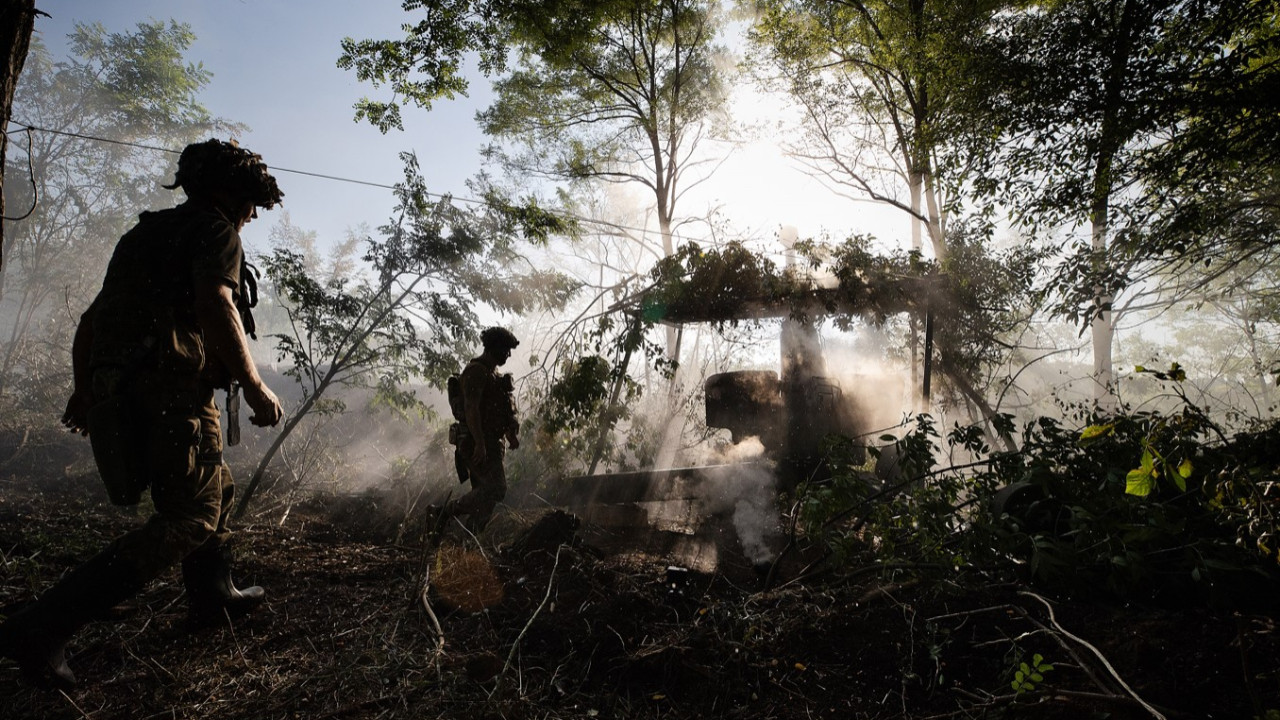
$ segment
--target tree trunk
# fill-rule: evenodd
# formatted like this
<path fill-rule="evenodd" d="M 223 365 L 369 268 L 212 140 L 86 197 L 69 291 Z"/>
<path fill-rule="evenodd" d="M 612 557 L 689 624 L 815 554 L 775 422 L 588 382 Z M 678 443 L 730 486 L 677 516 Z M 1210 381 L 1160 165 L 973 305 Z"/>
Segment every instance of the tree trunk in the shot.
<path fill-rule="evenodd" d="M 929 236 L 934 249 L 935 257 L 940 263 L 946 259 L 947 253 L 945 230 L 940 203 L 937 196 L 936 185 L 931 170 L 922 176 L 923 186 L 927 211 Z"/>
<path fill-rule="evenodd" d="M 1106 270 L 1110 264 L 1108 241 L 1110 226 L 1110 199 L 1115 186 L 1113 176 L 1115 165 L 1129 133 L 1123 126 L 1123 116 L 1126 110 L 1122 90 L 1128 79 L 1128 61 L 1132 54 L 1132 43 L 1138 8 L 1133 1 L 1124 1 L 1106 76 L 1097 157 L 1092 180 L 1090 216 L 1091 244 L 1098 270 Z M 1098 285 L 1095 296 L 1096 312 L 1091 321 L 1091 335 L 1094 363 L 1095 395 L 1099 408 L 1106 411 L 1113 410 L 1117 404 L 1114 383 L 1112 352 L 1114 325 L 1112 307 L 1115 297 L 1115 288 Z"/>
<path fill-rule="evenodd" d="M 1110 307 L 1114 299 L 1113 295 L 1106 289 L 1099 285 L 1095 299 L 1098 310 L 1091 322 L 1091 336 L 1093 355 L 1093 371 L 1095 382 L 1095 398 L 1101 408 L 1110 409 L 1115 405 L 1112 347 L 1114 334 L 1112 313 Z M 1102 258 L 1099 262 L 1104 263 L 1107 249 L 1106 238 L 1108 224 L 1104 213 L 1100 221 L 1096 219 L 1092 224 L 1092 248 Z"/>
<path fill-rule="evenodd" d="M 663 243 L 664 257 L 669 257 L 674 254 L 674 241 L 669 213 L 665 209 L 659 208 L 659 222 L 661 235 Z M 679 335 L 675 326 L 668 324 L 665 327 L 665 342 L 668 359 L 674 362 L 678 362 L 679 351 L 677 346 Z M 674 387 L 675 378 L 673 374 L 671 386 Z"/>
<path fill-rule="evenodd" d="M 911 249 L 916 252 L 921 252 L 923 246 L 921 222 L 922 212 L 922 194 L 923 178 L 919 173 L 912 171 L 908 181 L 909 185 L 911 209 Z"/>
<path fill-rule="evenodd" d="M 34 26 L 34 19 L 37 12 L 34 0 L 0 0 L 0 51 L 5 56 L 0 64 L 0 131 L 7 130 L 11 115 L 12 104 L 19 77 L 24 66 Z M 5 216 L 3 171 L 7 149 L 7 135 L 0 132 L 0 216 Z M 0 248 L 4 245 L 4 224 L 0 221 Z M 3 271 L 3 258 L 0 256 L 0 271 Z"/>
<path fill-rule="evenodd" d="M 594 475 L 597 467 L 603 455 L 609 434 L 616 423 L 612 421 L 613 415 L 616 410 L 632 355 L 633 349 L 629 343 L 625 349 L 621 363 L 616 369 L 617 376 L 614 382 L 606 408 L 606 412 L 610 418 L 610 422 L 601 422 L 594 447 L 590 464 L 586 474 Z"/>

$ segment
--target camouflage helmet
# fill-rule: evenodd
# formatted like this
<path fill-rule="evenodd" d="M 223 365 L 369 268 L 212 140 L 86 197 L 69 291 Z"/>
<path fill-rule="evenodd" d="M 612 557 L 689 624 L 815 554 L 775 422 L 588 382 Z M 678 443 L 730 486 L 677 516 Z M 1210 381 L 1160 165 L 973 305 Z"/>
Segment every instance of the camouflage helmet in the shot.
<path fill-rule="evenodd" d="M 513 349 L 519 345 L 519 341 L 511 332 L 504 328 L 495 326 L 488 328 L 481 333 L 481 339 L 483 346 L 487 349 Z"/>
<path fill-rule="evenodd" d="M 181 153 L 173 185 L 164 185 L 170 190 L 181 186 L 189 197 L 206 195 L 220 188 L 259 207 L 270 209 L 281 202 L 283 195 L 260 155 L 238 146 L 235 142 L 211 139 L 203 142 L 190 144 Z"/>

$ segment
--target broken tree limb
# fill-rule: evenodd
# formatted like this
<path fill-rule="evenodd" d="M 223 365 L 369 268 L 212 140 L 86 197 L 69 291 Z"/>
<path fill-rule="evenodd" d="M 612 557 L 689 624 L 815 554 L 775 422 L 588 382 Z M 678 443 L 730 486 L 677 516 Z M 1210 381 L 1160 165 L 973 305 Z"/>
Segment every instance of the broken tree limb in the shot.
<path fill-rule="evenodd" d="M 542 600 L 532 614 L 511 646 L 502 669 L 497 678 L 494 695 L 498 695 L 507 672 L 513 663 L 515 655 L 520 645 L 533 623 L 548 603 L 550 599 L 560 558 L 560 553 L 563 546 L 559 546 L 556 551 L 554 562 L 548 579 L 546 591 Z"/>
<path fill-rule="evenodd" d="M 1124 690 L 1132 698 L 1154 717 L 1158 720 L 1167 720 L 1166 716 L 1141 698 L 1123 679 L 1103 654 L 1096 647 L 1062 627 L 1057 621 L 1052 604 L 1045 598 L 1029 591 L 1019 591 L 1018 594 L 1033 598 L 1039 601 L 1046 607 L 1050 622 L 1058 632 L 1078 643 L 1092 652 L 1115 680 Z"/>

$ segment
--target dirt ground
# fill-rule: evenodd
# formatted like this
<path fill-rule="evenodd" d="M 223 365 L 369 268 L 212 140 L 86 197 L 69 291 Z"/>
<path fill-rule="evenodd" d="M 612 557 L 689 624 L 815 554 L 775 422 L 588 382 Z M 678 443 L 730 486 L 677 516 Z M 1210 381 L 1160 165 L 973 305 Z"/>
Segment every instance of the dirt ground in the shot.
<path fill-rule="evenodd" d="M 381 512 L 376 498 L 329 498 L 296 507 L 283 523 L 259 521 L 239 527 L 240 580 L 268 588 L 266 607 L 233 625 L 192 634 L 183 629 L 185 606 L 176 570 L 74 639 L 68 658 L 81 683 L 69 694 L 28 689 L 13 663 L 0 662 L 0 716 L 7 718 L 247 718 L 781 718 L 1198 718 L 1280 718 L 1280 642 L 1273 617 L 1192 609 L 1176 610 L 1059 600 L 1027 587 L 993 584 L 975 572 L 932 576 L 923 570 L 884 569 L 870 557 L 853 560 L 842 573 L 804 574 L 812 556 L 800 547 L 769 573 L 723 551 L 715 572 L 687 569 L 661 556 L 619 550 L 601 531 L 550 509 L 502 515 L 478 540 L 452 527 L 436 546 L 425 542 L 426 514 L 408 520 Z M 137 513 L 111 508 L 92 482 L 76 480 L 37 487 L 10 477 L 0 489 L 0 605 L 10 611 L 140 518 Z M 1040 672 L 1017 693 L 1011 685 L 1022 662 L 1031 670 L 1038 655 Z"/>

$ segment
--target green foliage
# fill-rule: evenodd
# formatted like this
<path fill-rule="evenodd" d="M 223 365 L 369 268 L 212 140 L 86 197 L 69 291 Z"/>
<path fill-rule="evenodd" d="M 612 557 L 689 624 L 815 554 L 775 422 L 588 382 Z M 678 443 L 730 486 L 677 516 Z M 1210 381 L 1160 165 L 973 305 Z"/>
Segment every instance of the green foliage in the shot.
<path fill-rule="evenodd" d="M 1195 468 L 1192 458 L 1198 455 L 1205 437 L 1211 432 L 1221 432 L 1199 409 L 1187 403 L 1182 410 L 1169 416 L 1152 415 L 1147 425 L 1147 434 L 1140 439 L 1141 454 L 1138 466 L 1125 475 L 1125 493 L 1145 498 L 1156 490 L 1158 483 L 1172 483 L 1174 487 L 1167 490 L 1186 493 Z M 1087 447 L 1115 431 L 1115 422 L 1086 427 L 1080 437 L 1081 446 Z M 1148 370 L 1140 365 L 1135 368 L 1136 373 L 1149 373 L 1159 379 L 1182 383 L 1186 378 L 1185 371 L 1174 362 L 1168 372 Z"/>
<path fill-rule="evenodd" d="M 730 243 L 721 248 L 703 249 L 699 244 L 690 242 L 680 247 L 675 253 L 660 260 L 650 272 L 652 290 L 643 297 L 642 317 L 649 322 L 660 322 L 672 313 L 696 309 L 700 316 L 720 319 L 722 323 L 734 324 L 744 317 L 750 317 L 750 303 L 775 304 L 784 298 L 789 285 L 780 274 L 776 265 L 761 254 L 750 251 L 738 243 Z"/>
<path fill-rule="evenodd" d="M 278 248 L 264 262 L 265 271 L 287 304 L 293 333 L 276 335 L 281 357 L 310 394 L 319 394 L 328 383 L 374 388 L 381 400 L 401 409 L 417 402 L 400 388 L 411 379 L 423 377 L 438 387 L 457 370 L 477 341 L 482 306 L 506 313 L 557 306 L 573 293 L 573 285 L 555 273 L 518 273 L 519 241 L 530 226 L 537 241 L 562 228 L 533 208 L 511 205 L 487 205 L 480 211 L 461 210 L 448 199 L 430 200 L 415 157 L 405 154 L 405 180 L 398 188 L 397 218 L 380 229 L 382 240 L 367 239 L 363 259 L 369 274 L 333 275 L 324 281 L 314 276 L 309 259 L 289 248 Z"/>
<path fill-rule="evenodd" d="M 889 452 L 899 472 L 883 481 L 866 468 L 846 460 L 853 454 L 840 452 L 840 444 L 833 447 L 830 456 L 833 477 L 828 481 L 802 485 L 799 491 L 802 524 L 808 532 L 827 541 L 838 557 L 851 557 L 869 544 L 879 561 L 929 564 L 947 568 L 959 568 L 970 562 L 968 549 L 959 543 L 969 522 L 965 498 L 978 494 L 988 497 L 993 491 L 989 478 L 947 471 L 938 467 L 936 460 L 942 440 L 931 416 L 920 414 L 913 419 L 909 430 L 899 438 L 888 434 L 878 440 L 886 445 L 870 448 L 870 454 L 876 462 Z"/>
<path fill-rule="evenodd" d="M 108 33 L 100 23 L 77 25 L 70 39 L 72 53 L 91 67 L 102 68 L 91 80 L 89 85 L 119 114 L 115 119 L 118 126 L 136 126 L 161 128 L 184 125 L 207 125 L 212 119 L 207 111 L 195 98 L 213 77 L 200 63 L 186 62 L 184 55 L 197 38 L 190 26 L 174 22 L 140 22 L 133 34 Z"/>
<path fill-rule="evenodd" d="M 856 316 L 882 323 L 889 314 L 923 308 L 920 286 L 910 282 L 925 279 L 934 267 L 911 254 L 875 255 L 868 250 L 871 238 L 857 235 L 833 247 L 804 241 L 796 249 L 814 274 L 831 274 L 839 281 L 834 288 L 819 288 L 812 279 L 794 271 L 782 269 L 762 254 L 749 250 L 739 243 L 729 243 L 719 248 L 704 249 L 697 243 L 688 243 L 657 263 L 650 272 L 650 288 L 640 299 L 642 316 L 647 322 L 694 317 L 725 325 L 777 315 L 779 308 L 794 316 L 828 315 L 847 324 Z"/>
<path fill-rule="evenodd" d="M 1278 83 L 1276 16 L 1273 4 L 1218 0 L 1189 4 L 1175 0 L 1072 0 L 1025 7 L 999 16 L 987 33 L 972 36 L 974 64 L 963 74 L 970 87 L 963 93 L 976 189 L 1008 206 L 1026 225 L 1048 230 L 1067 225 L 1091 224 L 1095 236 L 1071 246 L 1067 261 L 1048 283 L 1056 313 L 1087 323 L 1100 309 L 1098 303 L 1147 275 L 1152 260 L 1174 260 L 1185 267 L 1243 252 L 1274 235 L 1277 218 L 1273 201 L 1276 160 L 1270 149 L 1276 130 L 1270 99 Z"/>
<path fill-rule="evenodd" d="M 901 456 L 902 477 L 882 485 L 864 468 L 834 461 L 832 481 L 802 489 L 802 518 L 808 531 L 829 542 L 837 557 L 850 557 L 869 546 L 880 561 L 918 563 L 964 571 L 979 569 L 989 576 L 1029 582 L 1054 592 L 1174 605 L 1203 604 L 1231 607 L 1270 606 L 1280 580 L 1280 519 L 1275 512 L 1280 463 L 1280 423 L 1228 437 L 1190 403 L 1175 413 L 1122 411 L 1104 418 L 1079 411 L 1080 429 L 1071 429 L 1059 420 L 1041 417 L 1023 427 L 1019 452 L 990 452 L 978 428 L 955 427 L 946 440 L 952 452 L 961 449 L 975 461 L 952 467 L 939 464 L 943 444 L 926 415 L 893 448 Z M 1176 366 L 1162 374 L 1172 382 L 1183 372 Z"/>
<path fill-rule="evenodd" d="M 603 460 L 614 468 L 631 468 L 653 455 L 652 428 L 648 427 L 645 418 L 631 411 L 643 392 L 643 385 L 630 375 L 632 358 L 642 358 L 664 373 L 674 367 L 660 346 L 646 338 L 643 325 L 634 321 L 626 322 L 617 314 L 604 314 L 590 330 L 575 339 L 565 339 L 566 345 L 559 354 L 564 359 L 555 365 L 555 371 L 546 386 L 530 388 L 525 438 L 531 438 L 544 462 L 540 477 L 561 477 L 579 473 Z M 616 432 L 620 427 L 625 431 L 620 437 Z"/>
<path fill-rule="evenodd" d="M 404 38 L 389 40 L 343 40 L 339 67 L 355 71 L 358 80 L 391 87 L 390 101 L 363 99 L 356 106 L 356 120 L 366 119 L 383 131 L 401 127 L 401 102 L 429 109 L 434 100 L 465 94 L 469 86 L 462 68 L 465 60 L 473 57 L 486 75 L 504 73 L 511 56 L 522 66 L 497 84 L 498 102 L 481 117 L 491 135 L 517 137 L 533 133 L 541 140 L 566 143 L 562 171 L 594 166 L 588 159 L 610 156 L 574 129 L 580 123 L 608 123 L 625 118 L 624 126 L 658 132 L 658 122 L 684 116 L 700 117 L 706 111 L 706 99 L 714 96 L 714 72 L 708 51 L 714 30 L 708 22 L 708 5 L 684 0 L 520 0 L 512 3 L 483 0 L 453 0 L 443 3 L 406 0 L 402 5 L 407 14 L 422 11 L 422 19 L 403 25 Z"/>
<path fill-rule="evenodd" d="M 1143 203 L 1161 221 L 1120 238 L 1128 250 L 1137 254 L 1185 255 L 1189 263 L 1211 260 L 1222 247 L 1246 249 L 1275 235 L 1279 218 L 1273 201 L 1278 167 L 1274 153 L 1269 151 L 1280 128 L 1271 98 L 1280 86 L 1280 19 L 1272 2 L 1224 3 L 1212 3 L 1198 13 L 1188 13 L 1173 27 L 1161 50 L 1189 54 L 1197 63 L 1189 69 L 1190 79 L 1175 97 L 1179 131 L 1161 136 L 1164 141 L 1143 157 L 1138 170 L 1149 185 Z"/>
<path fill-rule="evenodd" d="M 857 321 L 882 324 L 893 314 L 912 313 L 919 322 L 928 311 L 935 317 L 935 344 L 952 376 L 968 376 L 973 384 L 985 368 L 1000 363 L 1009 351 L 1003 336 L 1021 326 L 1030 312 L 1030 288 L 1041 253 L 1022 247 L 999 253 L 989 252 L 985 229 L 960 223 L 950 237 L 953 250 L 941 265 L 911 253 L 876 254 L 871 251 L 872 237 L 856 235 L 834 244 L 801 241 L 795 248 L 803 270 L 780 268 L 768 258 L 737 243 L 706 249 L 696 243 L 687 243 L 652 267 L 649 288 L 638 297 L 634 311 L 648 324 L 664 321 L 708 321 L 721 328 L 768 317 L 829 318 L 845 330 Z M 836 283 L 815 284 L 814 277 L 834 276 Z"/>
<path fill-rule="evenodd" d="M 1162 418 L 1146 414 L 1116 417 L 1110 431 L 1083 443 L 1074 443 L 1061 426 L 1042 420 L 1037 427 L 1029 428 L 1027 455 L 1002 470 L 1015 470 L 1041 492 L 1050 514 L 1039 518 L 1014 509 L 1007 518 L 989 517 L 996 542 L 1006 547 L 1012 542 L 1034 581 L 1059 589 L 1084 593 L 1091 584 L 1097 589 L 1106 588 L 1113 596 L 1174 603 L 1191 601 L 1197 593 L 1208 599 L 1212 589 L 1207 582 L 1197 588 L 1196 574 L 1215 563 L 1214 556 L 1222 561 L 1221 567 L 1244 570 L 1252 563 L 1247 556 L 1237 553 L 1194 495 L 1163 493 L 1142 497 L 1124 493 L 1132 483 L 1131 468 L 1145 453 L 1144 444 L 1161 435 Z"/>
<path fill-rule="evenodd" d="M 401 412 L 428 411 L 410 386 L 421 379 L 441 389 L 478 344 L 482 308 L 508 314 L 557 307 L 573 294 L 575 285 L 556 272 L 520 272 L 521 246 L 528 228 L 535 243 L 563 228 L 534 208 L 519 207 L 513 203 L 497 203 L 472 210 L 459 209 L 446 197 L 434 202 L 427 191 L 415 156 L 405 153 L 405 179 L 397 188 L 396 218 L 380 229 L 382 239 L 367 239 L 363 259 L 368 272 L 319 278 L 306 256 L 282 246 L 262 261 L 267 275 L 286 304 L 291 331 L 274 335 L 286 373 L 298 381 L 304 390 L 303 404 L 290 412 L 277 439 L 260 462 L 237 512 L 242 514 L 254 488 L 277 449 L 304 417 L 311 413 L 343 411 L 343 405 L 324 396 L 333 386 L 372 389 L 374 402 Z"/>
<path fill-rule="evenodd" d="M 1044 674 L 1053 670 L 1054 666 L 1045 662 L 1043 656 L 1037 653 L 1033 655 L 1031 662 L 1020 662 L 1014 673 L 1014 677 L 1010 684 L 1012 689 L 1019 694 L 1033 692 L 1045 681 Z"/>
<path fill-rule="evenodd" d="M 690 130 L 706 119 L 723 101 L 722 72 L 714 59 L 720 51 L 714 43 L 718 23 L 716 3 L 703 0 L 606 0 L 602 2 L 567 2 L 534 0 L 508 4 L 503 11 L 511 32 L 511 42 L 520 52 L 517 69 L 495 83 L 496 101 L 479 116 L 487 134 L 519 145 L 524 155 L 505 157 L 508 163 L 524 172 L 570 180 L 594 178 L 610 181 L 637 181 L 651 189 L 666 218 L 675 203 L 674 187 L 697 133 Z"/>
<path fill-rule="evenodd" d="M 1022 517 L 994 534 L 999 540 L 1016 542 L 1030 552 L 1028 568 L 1036 579 L 1052 586 L 1084 590 L 1090 583 L 1107 588 L 1117 596 L 1177 603 L 1199 601 L 1228 604 L 1256 602 L 1250 591 L 1274 581 L 1274 565 L 1250 545 L 1263 550 L 1275 532 L 1274 520 L 1256 481 L 1266 488 L 1274 480 L 1275 464 L 1247 444 L 1248 435 L 1224 439 L 1200 412 L 1189 405 L 1175 414 L 1125 413 L 1087 427 L 1079 443 L 1071 443 L 1060 426 L 1041 419 L 1016 467 L 1023 478 L 1039 487 L 1055 512 L 1050 526 L 1035 526 Z M 1238 503 L 1224 505 L 1221 498 L 1237 497 Z"/>
<path fill-rule="evenodd" d="M 804 125 L 806 156 L 818 159 L 831 177 L 854 192 L 929 220 L 936 249 L 943 243 L 941 222 L 936 209 L 927 213 L 898 199 L 904 181 L 923 185 L 925 194 L 934 194 L 939 209 L 947 205 L 945 189 L 956 200 L 967 169 L 965 162 L 938 162 L 951 134 L 957 131 L 957 95 L 963 91 L 970 41 L 1005 3 L 997 0 L 958 3 L 947 0 L 924 0 L 908 3 L 879 0 L 833 3 L 820 0 L 763 0 L 754 4 L 759 13 L 750 35 L 758 64 L 763 60 L 772 66 L 757 74 L 784 78 L 785 89 L 806 111 Z"/>
<path fill-rule="evenodd" d="M 609 394 L 611 374 L 608 362 L 600 356 L 592 355 L 569 361 L 564 372 L 551 386 L 548 395 L 550 411 L 544 419 L 544 424 L 550 434 L 556 434 L 602 423 L 612 425 L 608 418 L 602 417 Z"/>
<path fill-rule="evenodd" d="M 406 34 L 403 40 L 358 40 L 348 37 L 341 42 L 342 54 L 337 63 L 340 68 L 355 71 L 358 80 L 371 83 L 375 88 L 388 85 L 393 93 L 390 101 L 363 99 L 356 104 L 356 120 L 368 120 L 384 133 L 393 128 L 403 129 L 401 118 L 401 98 L 425 109 L 430 109 L 433 101 L 465 94 L 469 84 L 462 70 L 463 59 L 475 54 L 485 72 L 499 71 L 505 66 L 507 46 L 496 4 L 480 0 L 448 0 L 442 1 L 404 0 L 402 7 L 408 14 L 422 9 L 425 18 L 403 26 Z"/>
<path fill-rule="evenodd" d="M 1020 244 L 1004 250 L 993 249 L 991 228 L 981 223 L 955 223 L 947 237 L 948 251 L 938 270 L 945 279 L 944 291 L 933 299 L 935 342 L 946 354 L 946 364 L 973 377 L 980 377 L 983 369 L 998 366 L 1009 357 L 1008 338 L 1023 330 L 1037 308 L 1034 287 L 1046 257 L 1046 252 L 1029 244 Z"/>

